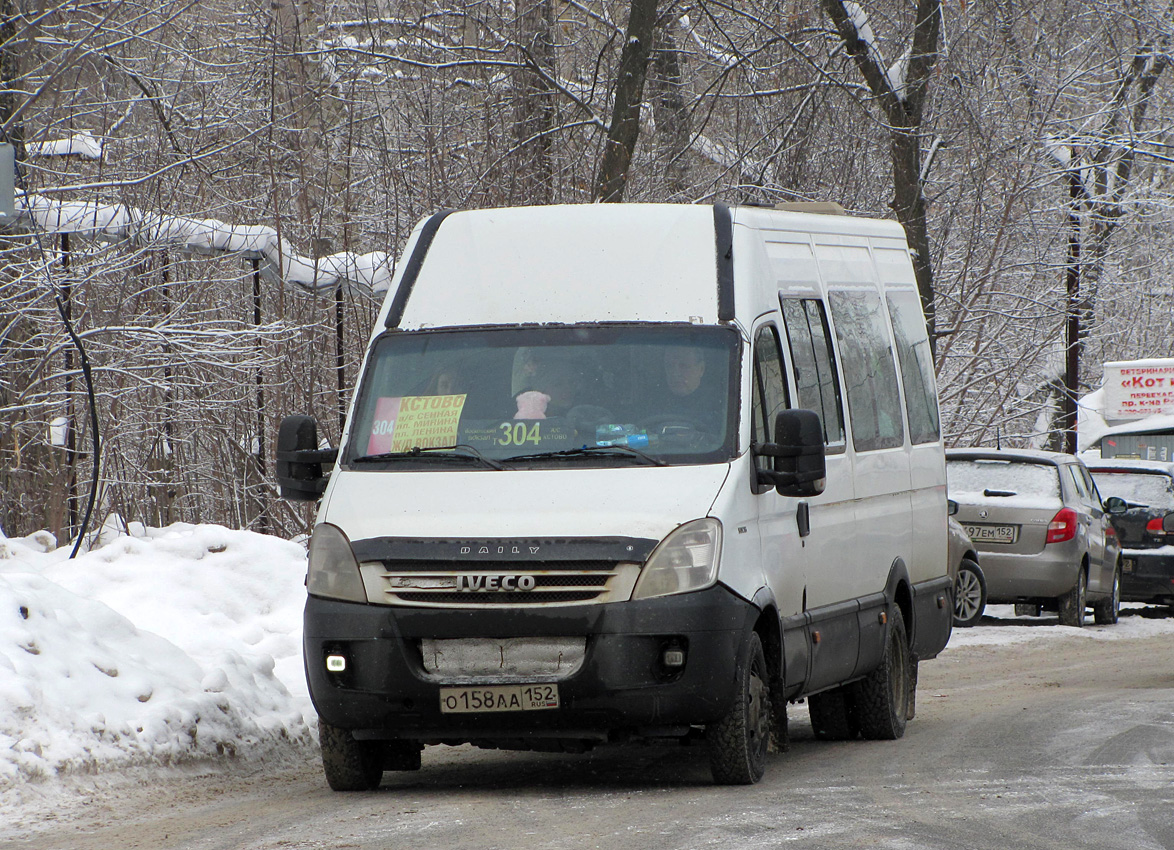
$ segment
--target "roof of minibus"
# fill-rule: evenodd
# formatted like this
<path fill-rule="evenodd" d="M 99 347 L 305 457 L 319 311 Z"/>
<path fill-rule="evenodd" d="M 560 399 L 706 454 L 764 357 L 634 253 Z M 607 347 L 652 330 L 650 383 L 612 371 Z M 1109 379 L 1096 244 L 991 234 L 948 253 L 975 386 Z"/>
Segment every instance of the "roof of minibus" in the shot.
<path fill-rule="evenodd" d="M 453 212 L 439 221 L 398 322 L 399 329 L 527 323 L 654 322 L 718 323 L 719 308 L 717 242 L 714 206 L 671 204 L 587 204 L 504 208 Z M 735 231 L 743 225 L 755 230 L 904 239 L 896 222 L 741 206 L 730 208 Z M 410 254 L 404 255 L 380 317 L 379 330 L 397 295 Z M 732 266 L 739 268 L 739 255 L 735 249 Z"/>
<path fill-rule="evenodd" d="M 434 234 L 398 327 L 405 329 L 442 326 L 629 321 L 716 323 L 718 303 L 714 213 L 713 206 L 653 204 L 592 204 L 490 209 L 451 213 Z M 388 293 L 389 304 L 396 295 L 396 285 Z"/>

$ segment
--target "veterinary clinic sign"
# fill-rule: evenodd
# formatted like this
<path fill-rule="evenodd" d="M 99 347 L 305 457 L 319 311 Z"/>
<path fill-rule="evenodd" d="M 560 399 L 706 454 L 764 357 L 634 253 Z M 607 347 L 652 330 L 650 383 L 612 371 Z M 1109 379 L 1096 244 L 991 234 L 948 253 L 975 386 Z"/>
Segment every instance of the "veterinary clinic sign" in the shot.
<path fill-rule="evenodd" d="M 1156 414 L 1174 414 L 1174 358 L 1108 362 L 1104 363 L 1104 418 L 1109 421 L 1142 418 Z"/>

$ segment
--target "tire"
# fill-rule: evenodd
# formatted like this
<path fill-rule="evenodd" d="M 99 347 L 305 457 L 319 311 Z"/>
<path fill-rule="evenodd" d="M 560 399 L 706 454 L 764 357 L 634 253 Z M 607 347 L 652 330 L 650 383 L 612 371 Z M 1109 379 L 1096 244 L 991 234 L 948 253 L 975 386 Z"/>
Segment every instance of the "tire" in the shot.
<path fill-rule="evenodd" d="M 333 726 L 319 719 L 319 735 L 323 768 L 328 784 L 332 790 L 341 792 L 373 790 L 379 786 L 383 771 L 383 753 L 379 742 L 358 742 L 349 730 Z"/>
<path fill-rule="evenodd" d="M 756 633 L 751 633 L 745 662 L 740 664 L 736 672 L 737 690 L 733 706 L 726 715 L 705 728 L 712 776 L 716 785 L 747 785 L 756 783 L 762 778 L 773 725 L 771 705 L 770 678 L 760 638 Z"/>
<path fill-rule="evenodd" d="M 856 716 L 853 690 L 849 687 L 840 687 L 809 696 L 807 700 L 812 729 L 817 739 L 828 741 L 852 740 L 858 737 L 860 729 Z"/>
<path fill-rule="evenodd" d="M 1087 585 L 1087 576 L 1083 565 L 1078 574 L 1077 582 L 1070 592 L 1058 598 L 1058 607 L 1059 621 L 1061 625 L 1079 628 L 1084 626 L 1085 616 Z"/>
<path fill-rule="evenodd" d="M 1042 605 L 1031 603 L 1014 603 L 1014 612 L 1016 616 L 1026 616 L 1039 617 L 1042 613 Z"/>
<path fill-rule="evenodd" d="M 958 627 L 971 627 L 978 623 L 984 612 L 987 594 L 985 579 L 978 564 L 969 559 L 963 559 L 960 564 L 955 584 L 954 617 L 954 625 Z"/>
<path fill-rule="evenodd" d="M 903 616 L 899 608 L 893 606 L 890 612 L 890 623 L 885 639 L 885 648 L 881 665 L 855 685 L 856 714 L 863 738 L 873 740 L 894 740 L 903 736 L 910 711 L 913 685 L 911 679 L 912 662 Z"/>
<path fill-rule="evenodd" d="M 1109 598 L 1100 601 L 1093 606 L 1094 614 L 1094 622 L 1098 625 L 1110 625 L 1118 623 L 1120 607 L 1120 596 L 1121 574 L 1119 566 L 1114 573 L 1112 590 Z"/>

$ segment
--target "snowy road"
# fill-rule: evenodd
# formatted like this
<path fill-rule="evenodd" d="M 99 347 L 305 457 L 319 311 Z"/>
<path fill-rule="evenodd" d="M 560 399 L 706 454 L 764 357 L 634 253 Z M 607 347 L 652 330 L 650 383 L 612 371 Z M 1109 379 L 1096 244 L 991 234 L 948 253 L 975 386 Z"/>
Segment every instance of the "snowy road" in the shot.
<path fill-rule="evenodd" d="M 751 788 L 713 788 L 701 748 L 609 748 L 582 757 L 429 748 L 419 774 L 387 774 L 378 792 L 345 796 L 327 791 L 314 755 L 247 774 L 212 771 L 146 773 L 73 781 L 73 797 L 46 790 L 42 807 L 21 806 L 19 820 L 1 833 L 0 848 L 83 850 L 116 848 L 270 850 L 297 848 L 597 848 L 631 850 L 782 847 L 961 848 L 1174 848 L 1174 631 L 1131 612 L 1119 626 L 1075 631 L 1052 625 L 989 618 L 977 629 L 959 633 L 940 659 L 923 665 L 917 717 L 902 741 L 825 743 L 813 741 L 804 706 L 792 706 L 792 751 L 772 756 L 764 782 Z"/>

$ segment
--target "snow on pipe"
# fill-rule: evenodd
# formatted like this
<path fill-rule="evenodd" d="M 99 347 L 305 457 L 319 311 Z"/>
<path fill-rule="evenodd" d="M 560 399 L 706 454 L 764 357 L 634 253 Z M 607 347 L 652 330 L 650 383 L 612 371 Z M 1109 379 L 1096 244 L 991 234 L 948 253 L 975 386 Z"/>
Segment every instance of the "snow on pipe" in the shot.
<path fill-rule="evenodd" d="M 288 240 L 279 238 L 276 229 L 263 225 L 231 225 L 215 219 L 199 219 L 144 211 L 128 206 L 56 200 L 32 194 L 18 198 L 37 227 L 43 231 L 133 240 L 141 244 L 160 241 L 174 243 L 192 251 L 210 253 L 246 253 L 264 260 L 272 272 L 285 282 L 314 292 L 329 291 L 342 283 L 379 296 L 387 291 L 392 273 L 392 257 L 383 251 L 359 255 L 343 252 L 315 259 L 299 255 Z"/>

